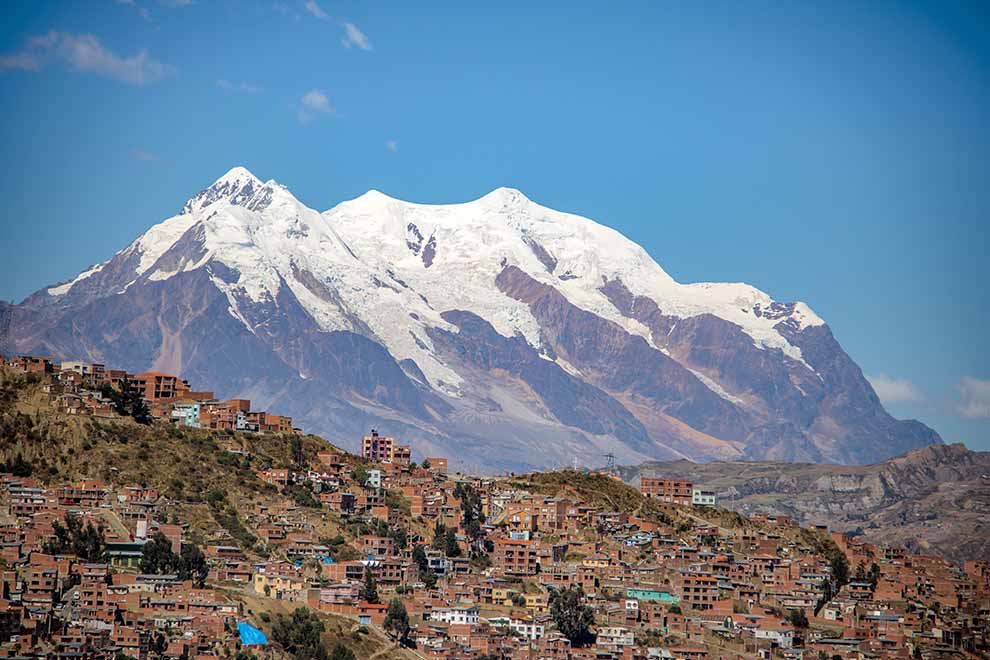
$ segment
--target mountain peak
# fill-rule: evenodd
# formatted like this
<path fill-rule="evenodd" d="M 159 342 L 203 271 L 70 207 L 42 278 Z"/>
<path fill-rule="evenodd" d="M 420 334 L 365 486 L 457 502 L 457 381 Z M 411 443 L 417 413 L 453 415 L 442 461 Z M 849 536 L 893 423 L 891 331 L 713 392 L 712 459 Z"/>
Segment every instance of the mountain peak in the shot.
<path fill-rule="evenodd" d="M 187 201 L 180 214 L 185 215 L 199 210 L 222 199 L 227 199 L 232 204 L 243 205 L 255 195 L 265 184 L 247 169 L 241 166 L 235 166 L 209 186 Z"/>
<path fill-rule="evenodd" d="M 263 182 L 246 168 L 242 166 L 235 166 L 222 176 L 215 181 L 211 186 L 212 187 L 229 182 L 235 182 L 261 184 Z"/>
<path fill-rule="evenodd" d="M 499 187 L 490 192 L 482 197 L 478 201 L 490 206 L 506 208 L 513 208 L 525 205 L 531 201 L 520 190 L 509 187 Z"/>
<path fill-rule="evenodd" d="M 353 200 L 351 201 L 362 201 L 368 203 L 384 203 L 401 201 L 376 189 L 369 189 L 369 190 Z"/>

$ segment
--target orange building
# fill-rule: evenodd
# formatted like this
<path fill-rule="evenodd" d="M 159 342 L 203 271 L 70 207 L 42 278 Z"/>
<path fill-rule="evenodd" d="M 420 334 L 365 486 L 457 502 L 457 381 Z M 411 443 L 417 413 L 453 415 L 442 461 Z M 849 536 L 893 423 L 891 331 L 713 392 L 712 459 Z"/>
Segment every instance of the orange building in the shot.
<path fill-rule="evenodd" d="M 164 399 L 173 400 L 181 397 L 190 390 L 188 382 L 175 376 L 159 372 L 145 372 L 131 376 L 129 380 L 130 390 L 138 393 L 145 399 L 149 401 L 156 401 Z"/>
<path fill-rule="evenodd" d="M 690 505 L 692 503 L 693 485 L 692 481 L 649 477 L 643 476 L 641 480 L 640 491 L 647 497 L 669 503 Z"/>
<path fill-rule="evenodd" d="M 448 459 L 444 457 L 429 457 L 425 460 L 429 465 L 430 470 L 437 474 L 444 475 L 448 474 Z"/>
<path fill-rule="evenodd" d="M 536 575 L 539 570 L 539 552 L 536 542 L 532 541 L 508 539 L 496 539 L 494 543 L 494 564 L 507 575 L 522 576 Z"/>

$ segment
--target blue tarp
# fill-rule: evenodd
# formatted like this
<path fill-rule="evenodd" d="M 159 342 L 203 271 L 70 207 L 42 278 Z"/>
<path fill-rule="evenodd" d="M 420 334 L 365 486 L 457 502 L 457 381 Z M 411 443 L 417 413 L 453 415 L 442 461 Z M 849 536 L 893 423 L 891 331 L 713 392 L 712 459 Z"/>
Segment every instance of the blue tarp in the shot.
<path fill-rule="evenodd" d="M 267 644 L 267 637 L 262 631 L 251 625 L 245 622 L 238 622 L 237 626 L 242 645 L 263 645 Z"/>

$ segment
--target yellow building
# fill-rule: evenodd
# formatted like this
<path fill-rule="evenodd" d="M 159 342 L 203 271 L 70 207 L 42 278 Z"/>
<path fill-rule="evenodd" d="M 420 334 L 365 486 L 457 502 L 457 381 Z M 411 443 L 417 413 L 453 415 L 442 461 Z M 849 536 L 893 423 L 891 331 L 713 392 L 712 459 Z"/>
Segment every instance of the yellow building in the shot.
<path fill-rule="evenodd" d="M 275 574 L 255 573 L 254 578 L 254 589 L 256 593 L 280 600 L 305 600 L 308 585 L 304 579 L 298 577 Z"/>
<path fill-rule="evenodd" d="M 541 593 L 541 594 L 525 594 L 526 606 L 527 608 L 532 610 L 537 613 L 544 613 L 548 611 L 549 607 L 548 599 L 547 595 Z"/>

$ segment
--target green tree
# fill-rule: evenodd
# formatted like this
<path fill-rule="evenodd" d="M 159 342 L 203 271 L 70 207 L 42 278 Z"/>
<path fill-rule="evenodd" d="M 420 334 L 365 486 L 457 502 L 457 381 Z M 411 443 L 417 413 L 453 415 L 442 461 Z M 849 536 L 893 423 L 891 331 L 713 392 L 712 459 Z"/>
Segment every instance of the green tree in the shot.
<path fill-rule="evenodd" d="M 594 637 L 589 628 L 594 624 L 594 614 L 592 608 L 583 603 L 584 594 L 580 586 L 574 586 L 567 589 L 552 592 L 550 613 L 552 618 L 561 634 L 568 638 L 574 646 L 580 647 L 593 641 Z"/>
<path fill-rule="evenodd" d="M 127 400 L 125 394 L 129 391 L 130 387 L 129 381 L 126 377 L 122 379 L 119 390 L 113 387 L 110 382 L 105 382 L 102 387 L 101 392 L 104 397 L 110 401 L 116 413 L 121 416 L 130 416 L 130 411 L 127 405 Z"/>
<path fill-rule="evenodd" d="M 352 472 L 352 477 L 359 485 L 364 486 L 366 483 L 369 477 L 367 469 L 362 466 L 357 466 Z"/>
<path fill-rule="evenodd" d="M 880 566 L 874 562 L 870 567 L 867 578 L 871 585 L 875 589 L 878 583 L 880 577 L 881 571 Z"/>
<path fill-rule="evenodd" d="M 360 597 L 369 603 L 375 604 L 379 603 L 379 596 L 376 582 L 369 566 L 365 568 L 364 580 L 360 592 Z"/>
<path fill-rule="evenodd" d="M 96 562 L 103 561 L 106 551 L 106 545 L 103 525 L 95 527 L 90 520 L 74 541 L 74 551 L 77 556 L 89 562 Z"/>
<path fill-rule="evenodd" d="M 15 456 L 9 467 L 10 472 L 17 477 L 26 477 L 31 475 L 33 471 L 31 463 L 25 460 L 19 450 L 15 455 Z"/>
<path fill-rule="evenodd" d="M 451 557 L 459 557 L 461 554 L 461 549 L 457 541 L 456 533 L 454 529 L 446 529 L 443 539 L 443 549 L 446 556 Z"/>
<path fill-rule="evenodd" d="M 416 564 L 419 570 L 420 578 L 423 581 L 427 588 L 432 589 L 437 584 L 437 575 L 429 568 L 429 564 L 424 545 L 417 544 L 412 551 L 412 559 Z"/>
<path fill-rule="evenodd" d="M 43 545 L 44 551 L 49 554 L 73 554 L 86 562 L 99 562 L 104 560 L 106 549 L 104 526 L 96 526 L 90 521 L 83 527 L 81 516 L 66 513 L 63 526 L 58 520 L 52 520 L 53 535 Z"/>
<path fill-rule="evenodd" d="M 428 589 L 432 589 L 437 585 L 438 577 L 436 573 L 430 570 L 425 571 L 427 572 L 421 574 L 421 578 L 424 584 Z"/>
<path fill-rule="evenodd" d="M 304 466 L 307 464 L 306 455 L 302 439 L 299 435 L 294 435 L 291 440 L 291 450 L 293 462 L 298 466 Z"/>
<path fill-rule="evenodd" d="M 438 519 L 435 525 L 434 532 L 434 537 L 432 543 L 432 548 L 436 550 L 445 550 L 446 532 L 447 530 L 445 525 L 442 521 Z"/>
<path fill-rule="evenodd" d="M 430 461 L 428 459 L 424 459 L 421 464 L 421 467 L 426 470 L 429 470 L 431 467 Z"/>
<path fill-rule="evenodd" d="M 405 607 L 401 600 L 394 598 L 390 602 L 383 625 L 384 629 L 402 644 L 407 645 L 409 641 L 410 626 L 409 622 L 409 618 Z"/>
<path fill-rule="evenodd" d="M 322 506 L 321 502 L 315 498 L 309 488 L 305 487 L 299 487 L 293 494 L 293 499 L 297 505 L 312 508 L 321 508 Z"/>
<path fill-rule="evenodd" d="M 401 526 L 397 526 L 389 532 L 389 535 L 393 540 L 397 549 L 403 550 L 407 547 L 408 541 L 408 534 L 406 529 Z"/>
<path fill-rule="evenodd" d="M 332 660 L 357 660 L 354 652 L 344 645 L 338 642 L 334 646 L 329 657 Z"/>
<path fill-rule="evenodd" d="M 159 532 L 146 542 L 142 550 L 142 557 L 139 564 L 139 568 L 143 574 L 174 574 L 181 580 L 190 580 L 198 587 L 204 587 L 209 570 L 205 556 L 196 544 L 183 544 L 179 554 L 174 553 L 171 541 L 163 534 Z"/>
<path fill-rule="evenodd" d="M 145 574 L 167 574 L 172 571 L 175 561 L 171 541 L 159 531 L 145 543 L 142 549 L 142 556 L 139 563 L 139 570 Z"/>
<path fill-rule="evenodd" d="M 279 615 L 272 627 L 272 638 L 290 655 L 297 660 L 329 660 L 329 655 L 322 643 L 321 637 L 325 629 L 324 624 L 315 613 L 305 607 L 299 607 L 289 615 Z"/>
<path fill-rule="evenodd" d="M 788 622 L 796 628 L 801 629 L 805 629 L 809 626 L 809 622 L 807 616 L 803 610 L 799 609 L 793 609 L 789 611 L 787 618 Z"/>
<path fill-rule="evenodd" d="M 177 573 L 180 579 L 184 580 L 189 579 L 193 581 L 196 587 L 201 588 L 204 586 L 209 572 L 209 568 L 204 554 L 198 546 L 190 543 L 182 546 L 177 568 Z"/>
<path fill-rule="evenodd" d="M 469 484 L 458 483 L 455 487 L 453 494 L 456 498 L 460 500 L 463 517 L 463 523 L 466 529 L 470 523 L 476 522 L 479 523 L 484 523 L 485 517 L 482 511 L 482 502 L 480 494 Z"/>
<path fill-rule="evenodd" d="M 146 425 L 150 425 L 153 421 L 147 403 L 139 393 L 135 393 L 131 403 L 131 415 L 136 422 Z"/>
<path fill-rule="evenodd" d="M 418 543 L 414 548 L 411 555 L 412 559 L 417 565 L 421 573 L 422 573 L 428 570 L 428 559 L 425 552 L 424 546 Z"/>
<path fill-rule="evenodd" d="M 119 390 L 115 388 L 109 383 L 104 383 L 101 390 L 102 395 L 110 401 L 116 413 L 121 416 L 129 416 L 142 424 L 150 424 L 152 420 L 149 409 L 139 390 L 132 388 L 129 380 L 125 376 L 121 381 Z"/>
<path fill-rule="evenodd" d="M 473 556 L 477 556 L 485 551 L 477 541 L 483 536 L 482 524 L 486 521 L 482 510 L 482 502 L 480 494 L 469 484 L 458 483 L 453 492 L 454 496 L 459 499 L 462 512 L 462 522 Z"/>
<path fill-rule="evenodd" d="M 168 646 L 167 639 L 163 633 L 160 632 L 155 634 L 151 643 L 150 648 L 153 653 L 159 656 L 163 655 Z"/>

